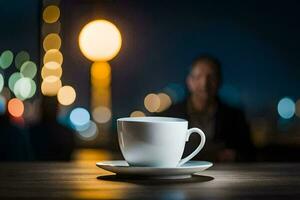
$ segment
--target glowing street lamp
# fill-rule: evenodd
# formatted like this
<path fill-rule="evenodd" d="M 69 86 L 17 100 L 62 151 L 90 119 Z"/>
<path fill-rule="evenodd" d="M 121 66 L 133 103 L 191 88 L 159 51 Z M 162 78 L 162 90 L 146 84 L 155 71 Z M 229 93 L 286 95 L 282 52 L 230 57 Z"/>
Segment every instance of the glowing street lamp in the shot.
<path fill-rule="evenodd" d="M 91 66 L 91 104 L 93 117 L 96 122 L 100 124 L 109 124 L 111 117 L 111 90 L 110 86 L 111 76 L 111 70 L 110 66 L 108 62 L 116 56 L 120 50 L 122 43 L 121 33 L 116 26 L 112 23 L 106 20 L 94 20 L 85 25 L 81 31 L 79 35 L 79 46 L 82 53 L 85 57 L 94 62 Z"/>
<path fill-rule="evenodd" d="M 94 62 L 99 61 L 108 61 L 112 59 L 117 55 L 120 50 L 122 42 L 121 35 L 118 29 L 115 25 L 110 22 L 106 20 L 96 20 L 91 22 L 84 26 L 80 33 L 79 38 L 79 46 L 81 51 L 85 57 Z"/>

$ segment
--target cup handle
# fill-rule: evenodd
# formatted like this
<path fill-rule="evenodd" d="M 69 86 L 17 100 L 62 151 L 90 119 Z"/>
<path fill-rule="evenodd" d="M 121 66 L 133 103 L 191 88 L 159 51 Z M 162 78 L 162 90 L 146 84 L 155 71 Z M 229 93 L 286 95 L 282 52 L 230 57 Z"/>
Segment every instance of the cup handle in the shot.
<path fill-rule="evenodd" d="M 184 158 L 180 160 L 179 164 L 177 165 L 180 166 L 182 165 L 191 159 L 199 153 L 203 147 L 205 143 L 206 138 L 204 133 L 201 129 L 197 128 L 190 128 L 192 129 L 188 129 L 186 135 L 186 142 L 189 141 L 189 138 L 192 133 L 194 133 L 194 132 L 199 134 L 201 138 L 200 144 L 198 146 L 191 154 Z"/>

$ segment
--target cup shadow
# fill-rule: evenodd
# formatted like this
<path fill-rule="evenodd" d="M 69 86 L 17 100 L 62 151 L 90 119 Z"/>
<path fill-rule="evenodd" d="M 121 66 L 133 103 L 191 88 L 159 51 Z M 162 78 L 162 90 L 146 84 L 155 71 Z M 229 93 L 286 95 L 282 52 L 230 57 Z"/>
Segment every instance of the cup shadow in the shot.
<path fill-rule="evenodd" d="M 154 179 L 150 177 L 136 176 L 113 175 L 102 175 L 97 177 L 98 180 L 108 181 L 119 182 L 124 182 L 136 184 L 145 185 L 154 185 L 152 184 L 159 185 L 173 185 L 178 184 L 197 183 L 206 182 L 214 180 L 214 178 L 210 176 L 198 175 L 194 175 L 190 178 L 180 179 Z"/>

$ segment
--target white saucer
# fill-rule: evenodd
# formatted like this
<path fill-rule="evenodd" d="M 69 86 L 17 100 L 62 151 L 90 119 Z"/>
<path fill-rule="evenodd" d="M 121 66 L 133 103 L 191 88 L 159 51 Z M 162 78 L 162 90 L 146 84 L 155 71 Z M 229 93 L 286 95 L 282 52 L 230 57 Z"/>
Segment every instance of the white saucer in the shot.
<path fill-rule="evenodd" d="M 179 167 L 170 168 L 148 167 L 129 166 L 127 162 L 123 160 L 116 160 L 112 161 L 104 161 L 96 163 L 96 166 L 103 169 L 118 174 L 116 175 L 129 176 L 141 176 L 151 178 L 166 178 L 168 179 L 173 178 L 177 179 L 178 178 L 189 178 L 195 173 L 200 172 L 205 170 L 213 165 L 211 162 L 203 161 L 189 161 L 181 166 Z"/>

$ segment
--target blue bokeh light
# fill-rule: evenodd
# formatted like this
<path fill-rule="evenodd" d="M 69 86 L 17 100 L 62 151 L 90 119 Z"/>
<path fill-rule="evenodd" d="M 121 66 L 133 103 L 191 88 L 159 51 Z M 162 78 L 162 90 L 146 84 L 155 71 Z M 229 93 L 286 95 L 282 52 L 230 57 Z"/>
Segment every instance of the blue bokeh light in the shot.
<path fill-rule="evenodd" d="M 295 113 L 295 104 L 293 100 L 287 97 L 283 98 L 279 101 L 277 108 L 278 112 L 281 117 L 285 119 L 288 119 L 292 118 Z"/>
<path fill-rule="evenodd" d="M 70 121 L 72 125 L 75 129 L 79 131 L 83 131 L 87 129 L 89 127 L 90 121 L 90 115 L 88 111 L 85 109 L 80 107 L 72 110 L 70 114 Z"/>
<path fill-rule="evenodd" d="M 79 137 L 83 140 L 92 140 L 96 138 L 98 133 L 98 129 L 96 123 L 92 121 L 90 121 L 89 126 L 86 130 L 82 131 L 77 131 Z"/>

